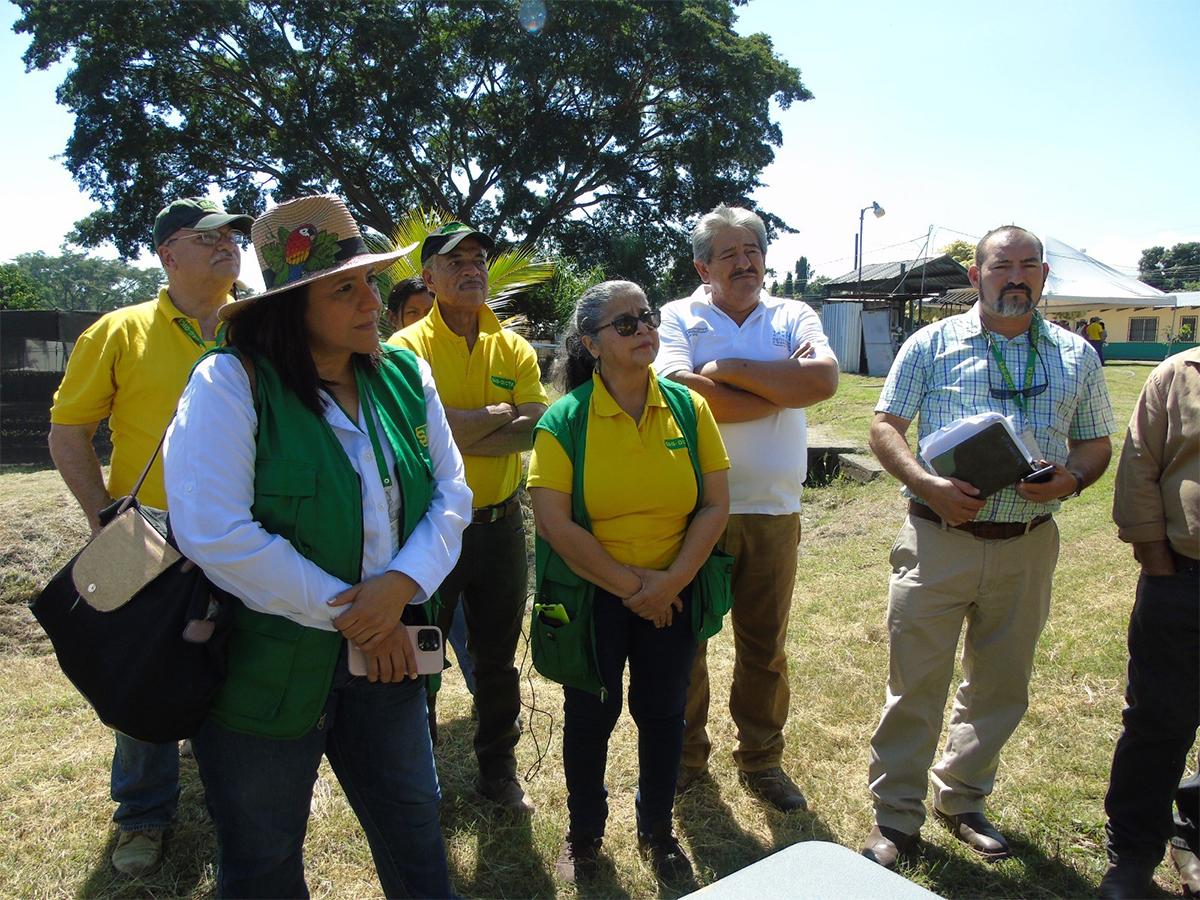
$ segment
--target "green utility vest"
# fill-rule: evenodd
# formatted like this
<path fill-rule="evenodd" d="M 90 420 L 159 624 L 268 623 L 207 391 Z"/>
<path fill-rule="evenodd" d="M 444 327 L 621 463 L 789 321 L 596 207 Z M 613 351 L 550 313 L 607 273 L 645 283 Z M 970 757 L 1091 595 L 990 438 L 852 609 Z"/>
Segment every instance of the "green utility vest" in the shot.
<path fill-rule="evenodd" d="M 531 642 L 534 665 L 541 674 L 553 681 L 606 697 L 607 689 L 599 676 L 592 611 L 596 586 L 572 571 L 559 554 L 540 535 L 536 537 L 535 601 L 531 627 Z M 554 435 L 573 464 L 572 520 L 591 532 L 591 524 L 583 497 L 588 413 L 595 383 L 590 379 L 551 405 L 535 427 Z M 731 582 L 734 557 L 715 548 L 692 582 L 689 604 L 693 632 L 700 641 L 717 634 L 732 603 Z M 658 382 L 664 401 L 684 436 L 697 483 L 697 508 L 702 500 L 703 480 L 699 462 L 697 414 L 688 388 L 659 377 Z"/>
<path fill-rule="evenodd" d="M 331 428 L 284 386 L 272 365 L 259 355 L 251 355 L 255 373 L 254 402 L 258 420 L 252 517 L 268 531 L 286 538 L 298 552 L 335 577 L 354 585 L 362 580 L 363 529 L 360 479 Z M 295 739 L 313 729 L 323 711 L 344 637 L 338 632 L 306 627 L 281 616 L 254 611 L 238 603 L 228 647 L 228 675 L 209 712 L 215 719 L 229 729 L 272 738 Z M 395 477 L 402 500 L 401 535 L 406 540 L 426 512 L 432 499 L 433 477 L 426 433 L 426 407 L 419 367 L 411 351 L 386 346 L 378 371 L 357 370 L 365 399 L 374 404 L 396 461 Z M 421 616 L 430 617 L 435 599 L 430 597 Z M 212 352 L 238 353 L 229 347 Z"/>

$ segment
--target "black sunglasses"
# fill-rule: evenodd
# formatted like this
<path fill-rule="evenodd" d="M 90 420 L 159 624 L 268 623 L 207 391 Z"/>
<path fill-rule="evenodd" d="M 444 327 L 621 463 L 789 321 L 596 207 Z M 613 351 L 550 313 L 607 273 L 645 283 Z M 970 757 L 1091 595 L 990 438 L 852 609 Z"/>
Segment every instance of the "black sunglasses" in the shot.
<path fill-rule="evenodd" d="M 1048 388 L 1048 373 L 1041 353 L 1036 353 L 1037 361 L 1041 369 L 1042 382 L 1025 388 L 1008 388 L 994 387 L 992 383 L 992 372 L 995 367 L 989 353 L 988 363 L 989 393 L 992 398 L 1004 400 L 1012 399 L 1018 396 L 1028 399 L 1041 394 Z"/>
<path fill-rule="evenodd" d="M 612 326 L 619 336 L 632 336 L 637 330 L 638 324 L 642 323 L 650 328 L 657 329 L 661 321 L 661 312 L 656 309 L 648 309 L 637 315 L 623 314 L 616 317 L 610 322 L 597 328 L 596 332 Z"/>

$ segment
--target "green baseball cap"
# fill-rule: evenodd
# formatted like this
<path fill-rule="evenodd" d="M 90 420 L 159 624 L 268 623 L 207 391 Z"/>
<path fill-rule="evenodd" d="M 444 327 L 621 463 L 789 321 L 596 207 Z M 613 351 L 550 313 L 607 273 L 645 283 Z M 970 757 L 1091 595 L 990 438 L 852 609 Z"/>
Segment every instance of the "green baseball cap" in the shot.
<path fill-rule="evenodd" d="M 426 237 L 421 247 L 421 261 L 423 265 L 431 256 L 448 253 L 466 238 L 475 237 L 489 253 L 495 251 L 495 243 L 490 237 L 466 224 L 455 221 L 447 223 Z"/>
<path fill-rule="evenodd" d="M 207 231 L 228 225 L 235 230 L 249 236 L 254 217 L 242 214 L 228 214 L 218 202 L 205 198 L 184 198 L 172 202 L 160 211 L 155 220 L 153 231 L 154 247 L 162 246 L 178 229 L 188 228 L 200 231 Z"/>

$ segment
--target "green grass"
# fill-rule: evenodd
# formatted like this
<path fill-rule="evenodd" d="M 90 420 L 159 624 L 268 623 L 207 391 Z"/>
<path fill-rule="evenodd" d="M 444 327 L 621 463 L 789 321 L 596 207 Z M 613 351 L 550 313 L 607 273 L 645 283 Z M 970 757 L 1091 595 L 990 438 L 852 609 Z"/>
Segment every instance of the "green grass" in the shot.
<path fill-rule="evenodd" d="M 872 822 L 866 779 L 868 744 L 883 701 L 887 665 L 886 610 L 887 552 L 904 513 L 896 483 L 883 477 L 864 486 L 842 480 L 806 494 L 804 533 L 789 641 L 792 702 L 786 764 L 810 798 L 811 813 L 785 816 L 756 803 L 738 785 L 732 763 L 733 725 L 722 711 L 733 667 L 727 630 L 712 642 L 709 656 L 714 690 L 712 781 L 698 786 L 677 805 L 677 827 L 704 884 L 797 841 L 824 838 L 856 848 Z M 194 764 L 185 759 L 180 818 L 161 871 L 138 883 L 116 877 L 109 867 L 112 807 L 107 788 L 112 739 L 60 673 L 23 604 L 81 542 L 85 532 L 55 472 L 7 469 L 0 472 L 0 499 L 6 511 L 0 541 L 0 896 L 207 896 L 212 890 L 213 841 Z M 901 873 L 947 897 L 1071 897 L 1092 894 L 1104 867 L 1102 802 L 1114 740 L 1119 732 L 1125 660 L 1124 634 L 1137 573 L 1127 548 L 1118 541 L 1110 517 L 1112 469 L 1059 515 L 1063 541 L 1050 620 L 1039 647 L 1029 713 L 1006 749 L 989 811 L 1017 846 L 1017 858 L 990 867 L 980 863 L 932 822 L 924 828 L 925 851 Z M 439 705 L 443 743 L 436 754 L 444 792 L 443 821 L 454 884 L 466 897 L 554 896 L 553 865 L 567 821 L 561 770 L 561 690 L 533 675 L 523 682 L 526 730 L 518 749 L 522 772 L 535 765 L 539 744 L 546 754 L 527 787 L 539 810 L 531 823 L 516 825 L 496 818 L 472 795 L 471 704 L 460 679 L 450 672 Z M 378 890 L 365 841 L 328 769 L 321 770 L 306 849 L 310 888 L 317 897 L 374 896 Z M 608 774 L 611 814 L 605 845 L 612 870 L 583 894 L 598 897 L 653 897 L 659 890 L 637 851 L 632 824 L 637 762 L 633 726 L 626 713 L 613 736 Z M 838 398 L 813 408 L 810 419 L 837 436 L 862 444 L 882 380 L 844 375 Z M 1105 370 L 1121 429 L 1117 443 L 1149 366 L 1128 365 Z M 1177 889 L 1172 873 L 1161 867 L 1162 886 Z"/>

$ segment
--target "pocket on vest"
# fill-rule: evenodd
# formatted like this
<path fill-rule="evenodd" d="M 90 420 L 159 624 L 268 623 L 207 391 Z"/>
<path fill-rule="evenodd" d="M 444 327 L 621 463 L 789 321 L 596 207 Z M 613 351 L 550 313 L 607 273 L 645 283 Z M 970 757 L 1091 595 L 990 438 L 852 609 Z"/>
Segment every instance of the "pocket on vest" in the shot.
<path fill-rule="evenodd" d="M 270 720 L 278 713 L 291 679 L 301 630 L 283 617 L 253 614 L 239 615 L 230 638 L 227 679 L 216 704 L 223 713 L 258 720 Z"/>
<path fill-rule="evenodd" d="M 268 532 L 292 536 L 298 523 L 303 504 L 315 496 L 317 480 L 317 469 L 309 462 L 271 458 L 259 458 L 256 462 L 254 491 L 256 499 L 252 513 Z M 304 555 L 304 550 L 297 548 Z"/>

